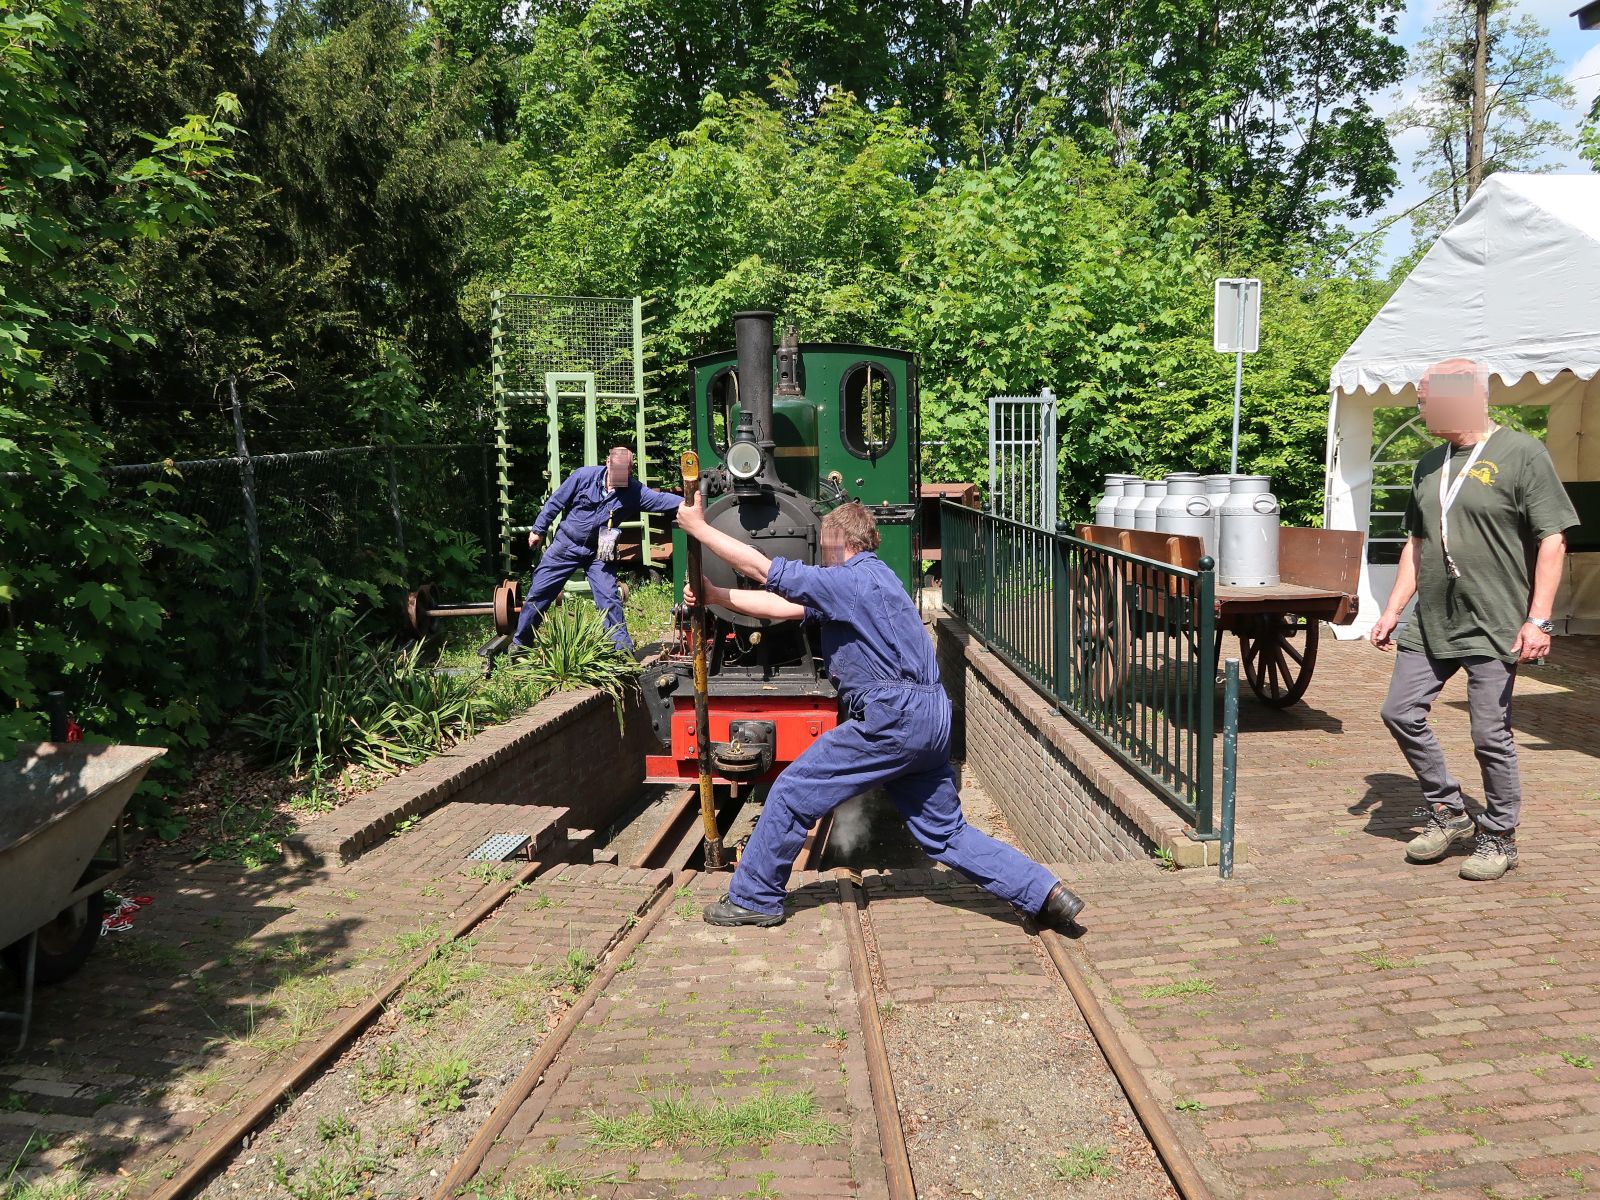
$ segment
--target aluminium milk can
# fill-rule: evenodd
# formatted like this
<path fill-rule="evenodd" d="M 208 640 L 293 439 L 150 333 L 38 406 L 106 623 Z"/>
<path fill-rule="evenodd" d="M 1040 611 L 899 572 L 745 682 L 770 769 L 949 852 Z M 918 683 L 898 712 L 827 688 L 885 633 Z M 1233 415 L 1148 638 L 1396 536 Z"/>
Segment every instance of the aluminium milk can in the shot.
<path fill-rule="evenodd" d="M 1213 559 L 1217 559 L 1220 567 L 1221 527 L 1220 511 L 1223 503 L 1231 488 L 1232 474 L 1221 473 L 1204 476 L 1206 494 L 1210 497 L 1212 506 L 1213 534 L 1211 543 Z"/>
<path fill-rule="evenodd" d="M 1125 482 L 1132 477 L 1124 474 L 1117 473 L 1105 475 L 1105 491 L 1094 507 L 1094 524 L 1108 526 L 1115 525 L 1115 513 L 1117 500 L 1122 496 Z"/>
<path fill-rule="evenodd" d="M 1156 527 L 1157 510 L 1166 493 L 1166 480 L 1146 479 L 1144 483 L 1143 495 L 1134 513 L 1134 529 L 1155 531 Z"/>
<path fill-rule="evenodd" d="M 1166 496 L 1158 508 L 1157 532 L 1199 537 L 1203 544 L 1203 553 L 1215 557 L 1215 524 L 1212 497 L 1206 494 L 1204 479 L 1197 474 L 1180 473 L 1169 476 Z"/>
<path fill-rule="evenodd" d="M 1115 502 L 1113 523 L 1116 527 L 1130 529 L 1135 528 L 1135 512 L 1144 494 L 1145 481 L 1138 477 L 1129 477 L 1124 480 L 1122 493 Z"/>
<path fill-rule="evenodd" d="M 1279 504 L 1270 489 L 1269 476 L 1241 475 L 1234 478 L 1220 511 L 1220 556 L 1217 577 L 1219 584 L 1238 586 L 1268 586 L 1279 584 Z"/>

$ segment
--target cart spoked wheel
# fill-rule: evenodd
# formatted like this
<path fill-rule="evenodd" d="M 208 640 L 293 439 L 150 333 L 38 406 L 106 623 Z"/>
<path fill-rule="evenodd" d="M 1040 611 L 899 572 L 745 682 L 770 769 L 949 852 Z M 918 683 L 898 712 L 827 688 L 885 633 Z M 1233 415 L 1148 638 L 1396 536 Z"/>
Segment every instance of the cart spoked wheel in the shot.
<path fill-rule="evenodd" d="M 1316 661 L 1320 624 L 1317 620 L 1295 615 L 1263 615 L 1237 630 L 1241 645 L 1242 666 L 1250 688 L 1263 703 L 1276 708 L 1287 708 L 1301 699 L 1310 683 Z"/>
<path fill-rule="evenodd" d="M 1119 585 L 1105 573 L 1086 566 L 1080 571 L 1074 595 L 1073 644 L 1072 651 L 1075 676 L 1070 687 L 1079 705 L 1104 712 L 1119 710 L 1123 697 L 1123 675 L 1120 643 L 1126 616 L 1126 606 Z"/>
<path fill-rule="evenodd" d="M 93 950 L 100 936 L 104 909 L 104 893 L 96 892 L 63 910 L 55 918 L 38 929 L 35 965 L 35 982 L 40 986 L 65 980 L 80 968 Z M 25 937 L 0 951 L 6 965 L 19 980 L 24 979 L 27 967 L 28 939 Z"/>

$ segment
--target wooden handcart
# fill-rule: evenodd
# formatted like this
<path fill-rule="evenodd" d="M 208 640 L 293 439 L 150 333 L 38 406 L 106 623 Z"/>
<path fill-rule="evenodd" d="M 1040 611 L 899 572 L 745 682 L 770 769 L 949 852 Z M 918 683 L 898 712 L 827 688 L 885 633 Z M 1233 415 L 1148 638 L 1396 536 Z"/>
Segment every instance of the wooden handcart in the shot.
<path fill-rule="evenodd" d="M 1230 631 L 1239 637 L 1244 675 L 1256 697 L 1271 707 L 1286 708 L 1304 697 L 1316 665 L 1320 624 L 1347 625 L 1356 618 L 1363 534 L 1351 531 L 1282 527 L 1279 531 L 1280 584 L 1256 587 L 1217 585 L 1215 592 L 1217 656 L 1220 662 L 1222 636 Z M 1085 524 L 1077 530 L 1083 540 L 1168 565 L 1196 571 L 1204 548 L 1197 537 Z M 1128 603 L 1164 620 L 1170 614 L 1153 612 L 1151 604 L 1166 604 L 1165 596 L 1146 596 L 1136 587 Z M 1115 636 L 1114 626 L 1107 625 L 1107 636 Z"/>

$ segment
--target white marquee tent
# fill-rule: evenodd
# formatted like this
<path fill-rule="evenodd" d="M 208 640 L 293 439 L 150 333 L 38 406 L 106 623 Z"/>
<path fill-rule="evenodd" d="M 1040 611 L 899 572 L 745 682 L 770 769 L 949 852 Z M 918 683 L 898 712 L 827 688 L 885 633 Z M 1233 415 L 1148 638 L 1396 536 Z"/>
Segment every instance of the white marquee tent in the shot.
<path fill-rule="evenodd" d="M 1490 374 L 1490 404 L 1547 406 L 1547 448 L 1585 523 L 1581 530 L 1569 531 L 1570 555 L 1553 614 L 1564 633 L 1600 633 L 1600 390 L 1600 175 L 1529 175 L 1501 173 L 1487 179 L 1451 227 L 1436 242 L 1332 370 L 1324 524 L 1370 533 L 1358 621 L 1335 632 L 1347 637 L 1364 635 L 1381 611 L 1393 581 L 1399 543 L 1393 513 L 1403 508 L 1409 463 L 1374 447 L 1375 414 L 1381 409 L 1415 408 L 1417 385 L 1430 364 L 1461 355 L 1480 361 Z M 1393 414 L 1381 427 L 1397 424 Z"/>

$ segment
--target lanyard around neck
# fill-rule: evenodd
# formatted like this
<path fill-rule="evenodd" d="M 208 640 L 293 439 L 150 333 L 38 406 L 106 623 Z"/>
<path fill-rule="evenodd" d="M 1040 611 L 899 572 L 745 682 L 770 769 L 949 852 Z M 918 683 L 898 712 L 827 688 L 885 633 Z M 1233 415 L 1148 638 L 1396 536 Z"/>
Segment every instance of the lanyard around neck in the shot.
<path fill-rule="evenodd" d="M 1448 450 L 1439 476 L 1440 524 L 1441 545 L 1448 563 L 1450 559 L 1448 543 L 1448 514 L 1464 482 L 1482 454 L 1495 429 L 1491 427 L 1482 439 L 1475 445 L 1460 472 L 1451 479 L 1451 463 L 1453 448 Z"/>

